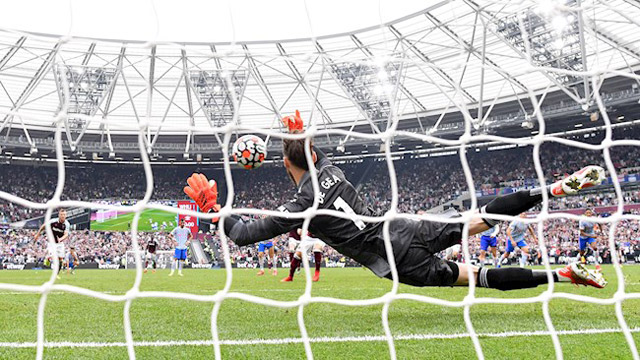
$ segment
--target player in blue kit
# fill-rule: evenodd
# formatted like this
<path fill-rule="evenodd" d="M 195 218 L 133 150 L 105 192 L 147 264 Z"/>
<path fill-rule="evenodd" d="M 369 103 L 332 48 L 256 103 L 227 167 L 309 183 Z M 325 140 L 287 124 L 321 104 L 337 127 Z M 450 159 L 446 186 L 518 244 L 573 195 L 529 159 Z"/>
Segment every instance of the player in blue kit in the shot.
<path fill-rule="evenodd" d="M 183 277 L 182 271 L 183 265 L 187 257 L 187 250 L 189 243 L 189 241 L 193 236 L 190 229 L 185 227 L 185 223 L 184 219 L 180 219 L 179 226 L 174 229 L 171 233 L 177 243 L 174 254 L 174 258 L 169 276 L 172 276 L 177 266 L 178 268 L 178 275 Z"/>
<path fill-rule="evenodd" d="M 601 271 L 601 268 L 598 262 L 599 260 L 599 252 L 597 248 L 595 229 L 598 228 L 599 232 L 601 229 L 599 225 L 591 221 L 585 220 L 579 220 L 579 251 L 581 263 L 586 264 L 586 259 L 585 255 L 590 247 L 593 252 L 593 255 L 597 271 Z M 590 217 L 594 216 L 593 210 L 587 209 L 584 214 L 585 216 Z"/>
<path fill-rule="evenodd" d="M 499 224 L 481 233 L 481 242 L 479 260 L 480 266 L 483 266 L 486 258 L 486 253 L 488 249 L 491 252 L 493 260 L 493 267 L 499 267 L 497 252 L 497 236 L 500 231 Z"/>
<path fill-rule="evenodd" d="M 71 275 L 75 274 L 75 269 L 79 264 L 79 260 L 74 246 L 71 246 L 70 249 L 69 253 L 67 253 L 65 263 L 67 270 L 67 274 L 71 274 Z"/>
<path fill-rule="evenodd" d="M 528 230 L 533 239 L 537 242 L 535 233 L 530 225 L 518 220 L 513 220 L 507 229 L 506 249 L 500 258 L 499 263 L 502 264 L 503 260 L 509 257 L 511 252 L 517 247 L 521 250 L 520 267 L 524 267 L 526 265 L 529 255 L 529 248 L 525 240 L 525 236 Z M 521 213 L 520 218 L 526 218 L 526 213 Z"/>
<path fill-rule="evenodd" d="M 272 275 L 277 276 L 277 267 L 275 256 L 275 249 L 272 239 L 267 241 L 263 241 L 258 244 L 258 254 L 260 270 L 256 275 L 261 276 L 265 274 L 264 267 L 265 254 L 268 250 L 270 260 Z"/>

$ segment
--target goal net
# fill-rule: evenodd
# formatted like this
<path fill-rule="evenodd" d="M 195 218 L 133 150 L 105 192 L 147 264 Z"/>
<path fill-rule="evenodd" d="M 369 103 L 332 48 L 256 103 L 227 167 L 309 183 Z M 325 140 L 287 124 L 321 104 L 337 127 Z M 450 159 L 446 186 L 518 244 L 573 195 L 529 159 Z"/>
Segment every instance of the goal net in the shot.
<path fill-rule="evenodd" d="M 274 43 L 188 44 L 156 42 L 104 44 L 68 36 L 52 37 L 13 31 L 3 31 L 6 56 L 0 62 L 0 70 L 22 46 L 33 46 L 43 64 L 32 77 L 35 84 L 49 78 L 47 91 L 59 98 L 59 106 L 51 110 L 29 106 L 36 85 L 25 83 L 24 93 L 0 106 L 4 119 L 0 126 L 10 139 L 18 128 L 32 158 L 38 156 L 39 148 L 53 147 L 58 184 L 50 200 L 39 202 L 0 190 L 0 200 L 44 212 L 48 243 L 54 243 L 50 222 L 58 207 L 98 208 L 102 222 L 125 213 L 135 215 L 130 221 L 131 242 L 126 252 L 126 267 L 137 270 L 134 285 L 122 296 L 57 282 L 54 272 L 43 285 L 0 284 L 0 290 L 41 294 L 37 316 L 37 340 L 33 343 L 2 343 L 7 347 L 35 347 L 40 360 L 48 345 L 43 315 L 51 292 L 62 291 L 124 304 L 125 343 L 99 344 L 95 346 L 124 346 L 133 360 L 141 343 L 134 340 L 130 311 L 135 300 L 149 297 L 193 300 L 212 303 L 211 337 L 195 345 L 210 345 L 216 359 L 222 358 L 222 341 L 218 323 L 221 306 L 229 299 L 297 311 L 300 336 L 290 342 L 303 344 L 306 358 L 314 358 L 312 343 L 330 340 L 309 336 L 304 312 L 310 304 L 322 303 L 351 307 L 379 305 L 382 335 L 343 341 L 386 341 L 390 358 L 397 359 L 396 341 L 439 338 L 432 334 L 410 337 L 394 334 L 389 318 L 392 305 L 400 300 L 462 309 L 466 332 L 449 338 L 471 338 L 477 358 L 484 359 L 482 335 L 476 331 L 470 309 L 486 304 L 539 304 L 557 359 L 565 357 L 559 336 L 573 332 L 556 329 L 549 304 L 557 299 L 615 307 L 616 321 L 634 359 L 640 359 L 622 304 L 640 295 L 627 289 L 616 242 L 620 222 L 640 221 L 640 215 L 627 212 L 616 148 L 629 149 L 640 146 L 640 139 L 616 137 L 616 133 L 636 124 L 617 110 L 640 99 L 640 55 L 636 49 L 640 10 L 629 1 L 525 1 L 521 2 L 461 0 L 439 2 L 416 14 L 353 33 L 331 37 L 311 35 L 308 39 Z M 580 154 L 587 154 L 605 168 L 615 200 L 608 216 L 591 220 L 606 227 L 605 247 L 610 253 L 616 290 L 610 298 L 573 294 L 552 282 L 536 297 L 499 298 L 478 296 L 472 274 L 467 296 L 460 300 L 449 300 L 400 289 L 388 228 L 390 219 L 404 219 L 465 223 L 461 254 L 466 260 L 472 257 L 468 225 L 486 194 L 499 194 L 510 189 L 549 185 L 558 171 L 571 171 L 562 162 L 581 168 Z M 273 215 L 304 219 L 303 233 L 318 213 L 363 222 L 384 221 L 384 245 L 392 274 L 392 289 L 382 296 L 368 299 L 345 299 L 336 294 L 315 295 L 307 261 L 303 261 L 306 286 L 296 301 L 282 301 L 232 289 L 234 278 L 231 244 L 223 230 L 218 232 L 226 276 L 223 289 L 209 295 L 140 289 L 145 256 L 137 237 L 143 211 L 158 210 L 223 223 L 232 215 L 260 216 Z M 308 212 L 284 213 L 235 203 L 236 192 L 229 151 L 234 138 L 243 134 L 257 134 L 272 145 L 266 167 L 283 162 L 277 148 L 284 139 L 313 139 L 340 167 L 374 158 L 376 163 L 361 177 L 387 184 L 382 190 L 365 186 L 367 196 L 377 193 L 384 212 L 379 218 L 370 218 L 335 210 L 318 210 L 319 199 Z M 202 163 L 221 166 L 224 175 L 216 180 L 227 188 L 219 214 L 206 214 L 151 202 L 158 170 L 152 171 L 153 161 L 171 164 L 181 159 L 163 159 L 160 151 L 177 147 L 156 141 L 164 134 L 187 136 L 183 155 L 196 167 Z M 130 205 L 115 205 L 99 201 L 62 199 L 66 183 L 65 163 L 87 157 L 117 163 L 121 151 L 138 149 L 135 159 L 144 167 L 144 196 Z M 578 213 L 556 210 L 545 191 L 542 205 L 524 221 L 536 225 L 541 263 L 553 279 L 547 225 L 562 218 L 575 222 L 585 218 Z M 508 178 L 509 174 L 485 174 L 475 153 L 481 151 L 528 148 L 528 155 L 520 158 L 517 174 L 504 163 L 490 163 L 486 168 L 503 169 L 516 175 L 508 185 L 485 187 L 490 177 Z M 305 134 L 288 135 L 278 120 L 300 108 L 306 127 Z M 423 197 L 451 200 L 438 202 L 427 200 L 416 206 L 405 194 L 431 187 Z M 92 134 L 104 153 L 82 153 L 90 145 L 84 134 Z M 28 132 L 54 125 L 54 136 L 38 138 Z M 448 218 L 437 214 L 458 203 L 461 217 Z M 110 139 L 118 133 L 136 136 L 137 141 L 117 144 Z M 159 251 L 159 267 L 169 267 L 171 252 Z M 316 194 L 320 189 L 316 168 L 310 165 L 311 178 Z M 510 222 L 514 217 L 483 213 L 483 217 Z M 86 44 L 96 56 L 77 55 Z M 173 79 L 153 70 L 163 64 Z M 402 159 L 419 165 L 398 167 Z M 188 118 L 184 123 L 171 123 L 173 117 Z M 174 83 L 166 89 L 156 88 L 167 82 Z M 179 191 L 185 184 L 173 184 Z M 144 71 L 135 67 L 144 62 Z"/>

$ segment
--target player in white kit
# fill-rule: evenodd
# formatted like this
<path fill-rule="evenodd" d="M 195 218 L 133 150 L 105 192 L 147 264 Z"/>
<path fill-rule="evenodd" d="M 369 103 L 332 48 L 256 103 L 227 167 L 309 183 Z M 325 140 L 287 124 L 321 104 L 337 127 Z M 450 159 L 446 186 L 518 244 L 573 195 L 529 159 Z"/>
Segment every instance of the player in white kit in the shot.
<path fill-rule="evenodd" d="M 602 229 L 597 223 L 587 220 L 579 220 L 579 252 L 581 263 L 586 264 L 586 255 L 589 248 L 592 252 L 597 271 L 601 271 L 601 268 L 599 264 L 599 253 L 596 239 L 602 237 Z M 594 213 L 592 209 L 586 209 L 584 215 L 588 217 L 593 217 Z M 601 235 L 596 235 L 596 228 L 600 234 Z"/>
<path fill-rule="evenodd" d="M 490 228 L 481 233 L 481 238 L 480 240 L 481 244 L 480 249 L 480 254 L 478 258 L 481 267 L 482 265 L 483 267 L 486 257 L 487 250 L 491 253 L 493 257 L 493 265 L 495 268 L 498 264 L 497 247 L 497 236 L 500 231 L 500 225 L 496 225 L 492 228 Z"/>
<path fill-rule="evenodd" d="M 178 267 L 178 275 L 183 276 L 182 272 L 183 264 L 187 257 L 187 250 L 189 243 L 193 236 L 190 229 L 185 227 L 184 219 L 180 219 L 179 226 L 174 229 L 171 233 L 177 243 L 174 254 L 174 258 L 169 276 L 173 276 L 176 267 Z"/>
<path fill-rule="evenodd" d="M 530 235 L 534 242 L 537 242 L 536 234 L 532 226 L 518 220 L 513 220 L 507 229 L 506 249 L 499 260 L 499 264 L 502 264 L 505 259 L 509 258 L 510 253 L 514 252 L 516 247 L 520 249 L 521 253 L 520 263 L 520 267 L 524 268 L 526 266 L 529 256 L 530 251 L 525 239 L 527 233 Z M 524 218 L 526 217 L 526 213 L 521 213 L 519 217 Z"/>

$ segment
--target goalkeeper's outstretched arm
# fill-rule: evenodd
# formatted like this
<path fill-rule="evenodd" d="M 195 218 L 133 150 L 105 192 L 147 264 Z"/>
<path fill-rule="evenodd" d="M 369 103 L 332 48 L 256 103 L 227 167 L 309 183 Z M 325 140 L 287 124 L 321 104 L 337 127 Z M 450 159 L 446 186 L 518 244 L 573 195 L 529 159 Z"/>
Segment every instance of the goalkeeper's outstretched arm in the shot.
<path fill-rule="evenodd" d="M 289 219 L 281 217 L 268 217 L 254 221 L 245 222 L 236 216 L 228 217 L 224 222 L 224 229 L 227 236 L 239 246 L 243 246 L 274 238 L 274 237 L 288 232 L 302 225 L 302 219 Z"/>
<path fill-rule="evenodd" d="M 270 239 L 278 235 L 283 234 L 302 226 L 303 219 L 299 218 L 289 218 L 281 216 L 269 216 L 255 221 L 245 222 L 238 216 L 235 215 L 224 219 L 224 226 L 225 234 L 233 241 L 240 246 L 256 243 L 265 240 Z M 196 202 L 199 207 L 203 212 L 218 211 L 220 206 L 217 202 L 217 185 L 214 180 L 208 181 L 204 174 L 193 174 L 187 181 L 190 186 L 184 187 L 184 192 Z M 291 213 L 302 212 L 311 206 L 313 194 L 298 193 L 293 200 L 278 208 L 278 210 L 284 213 Z"/>

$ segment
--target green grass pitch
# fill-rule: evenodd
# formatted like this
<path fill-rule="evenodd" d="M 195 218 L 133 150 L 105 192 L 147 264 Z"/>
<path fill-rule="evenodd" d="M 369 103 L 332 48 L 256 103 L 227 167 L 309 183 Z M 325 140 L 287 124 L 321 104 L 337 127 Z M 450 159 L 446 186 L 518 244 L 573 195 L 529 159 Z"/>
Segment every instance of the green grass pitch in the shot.
<path fill-rule="evenodd" d="M 169 225 L 165 231 L 171 231 L 176 225 L 176 214 L 154 209 L 148 209 L 141 212 L 138 228 L 141 231 L 154 231 L 151 226 L 150 219 L 154 222 L 158 222 L 158 231 L 159 231 L 164 220 Z M 130 226 L 136 213 L 121 214 L 116 218 L 109 219 L 101 223 L 96 221 L 91 221 L 91 230 L 100 231 L 126 231 L 130 230 Z"/>
<path fill-rule="evenodd" d="M 232 359 L 303 359 L 305 355 L 302 343 L 251 344 L 251 340 L 300 338 L 296 308 L 283 309 L 230 299 L 222 303 L 218 320 L 220 340 L 242 340 L 248 344 L 222 346 L 222 357 Z M 540 303 L 527 304 L 484 304 L 471 307 L 470 316 L 487 359 L 555 359 L 551 337 L 547 335 L 490 337 L 481 335 L 490 333 L 546 331 Z M 113 303 L 89 297 L 56 291 L 49 295 L 45 310 L 45 338 L 48 342 L 97 343 L 125 342 L 123 319 L 124 303 Z M 213 304 L 186 300 L 144 298 L 133 300 L 130 313 L 134 341 L 211 341 L 210 321 Z M 384 335 L 381 319 L 382 305 L 354 307 L 316 303 L 304 307 L 305 324 L 310 338 L 340 338 Z M 463 309 L 431 305 L 409 300 L 392 302 L 389 313 L 390 328 L 394 336 L 459 334 L 467 332 L 463 318 Z M 321 281 L 313 284 L 312 295 L 351 299 L 366 299 L 380 296 L 391 289 L 392 282 L 377 277 L 363 268 L 323 269 Z M 0 295 L 0 343 L 36 342 L 37 312 L 40 295 L 1 290 Z M 619 329 L 614 305 L 598 305 L 555 298 L 550 304 L 551 317 L 557 330 Z M 629 359 L 631 354 L 622 332 L 595 334 L 559 335 L 565 359 Z M 187 270 L 184 277 L 169 277 L 166 270 L 144 275 L 141 285 L 143 291 L 155 290 L 211 294 L 224 287 L 225 270 Z M 451 339 L 395 340 L 398 359 L 476 359 L 471 340 L 467 337 Z M 294 300 L 304 293 L 305 282 L 301 272 L 293 283 L 279 283 L 285 272 L 282 268 L 279 276 L 256 277 L 254 270 L 237 269 L 233 273 L 232 291 L 281 300 Z M 313 342 L 311 346 L 316 359 L 389 359 L 387 343 L 379 340 L 373 341 Z M 75 276 L 63 275 L 59 283 L 70 284 L 113 294 L 123 294 L 134 284 L 135 270 L 78 270 Z M 138 359 L 213 359 L 213 348 L 209 345 L 177 345 L 173 346 L 135 346 Z M 127 359 L 125 346 L 108 347 L 46 347 L 44 353 L 45 359 Z M 611 298 L 618 288 L 613 267 L 605 265 L 604 272 L 610 282 L 607 288 L 601 290 L 558 283 L 555 290 L 601 298 Z M 41 284 L 48 280 L 51 271 L 0 271 L 0 282 L 31 285 Z M 462 300 L 467 294 L 467 288 L 416 288 L 400 285 L 400 292 L 414 293 L 450 300 Z M 484 289 L 476 289 L 477 297 L 519 298 L 535 296 L 546 290 L 546 285 L 533 289 L 506 292 Z M 33 359 L 36 352 L 34 347 L 19 348 L 0 345 L 0 359 Z M 640 327 L 640 300 L 628 300 L 623 303 L 624 318 L 632 329 Z M 626 292 L 640 292 L 640 266 L 624 266 Z M 633 332 L 637 343 L 640 333 Z"/>

